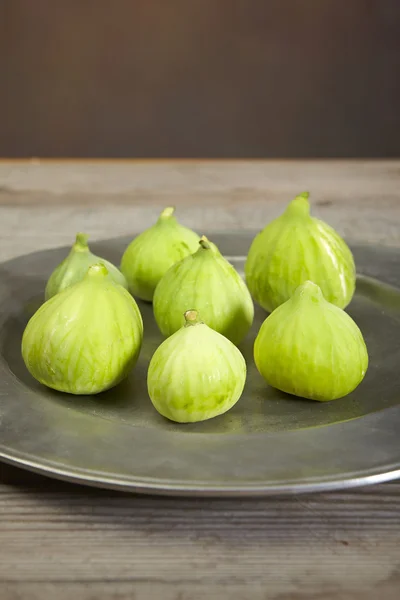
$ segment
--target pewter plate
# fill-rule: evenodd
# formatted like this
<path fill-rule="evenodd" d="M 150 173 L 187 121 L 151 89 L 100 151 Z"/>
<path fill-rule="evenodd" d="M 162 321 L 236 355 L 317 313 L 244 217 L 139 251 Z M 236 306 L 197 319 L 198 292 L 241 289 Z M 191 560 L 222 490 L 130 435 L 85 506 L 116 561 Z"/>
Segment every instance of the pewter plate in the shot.
<path fill-rule="evenodd" d="M 393 479 L 400 475 L 400 251 L 381 247 L 352 246 L 359 274 L 356 294 L 348 310 L 363 331 L 369 351 L 370 365 L 365 381 L 349 397 L 329 403 L 319 403 L 291 397 L 268 387 L 256 371 L 252 358 L 252 347 L 256 333 L 266 314 L 257 309 L 254 326 L 241 348 L 248 363 L 248 378 L 244 394 L 236 406 L 225 415 L 198 424 L 178 425 L 163 419 L 153 408 L 146 391 L 146 372 L 151 355 L 162 339 L 154 323 L 150 304 L 140 303 L 145 325 L 145 340 L 139 362 L 127 380 L 112 390 L 94 397 L 77 397 L 51 391 L 34 381 L 25 369 L 20 353 L 21 336 L 28 319 L 41 302 L 46 279 L 68 250 L 64 248 L 27 255 L 0 265 L 0 459 L 51 476 L 91 485 L 140 492 L 183 495 L 260 495 L 307 492 L 342 488 Z M 252 233 L 229 233 L 211 237 L 239 271 L 243 272 L 244 258 L 253 237 Z M 96 253 L 118 264 L 128 238 L 91 244 Z"/>

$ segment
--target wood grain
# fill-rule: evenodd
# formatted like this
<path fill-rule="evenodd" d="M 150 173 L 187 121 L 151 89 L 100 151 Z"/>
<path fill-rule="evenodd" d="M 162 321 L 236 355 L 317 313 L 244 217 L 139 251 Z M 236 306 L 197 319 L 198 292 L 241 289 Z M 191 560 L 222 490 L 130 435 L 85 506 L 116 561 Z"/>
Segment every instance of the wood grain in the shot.
<path fill-rule="evenodd" d="M 0 600 L 199 600 L 204 598 L 227 600 L 397 600 L 400 596 L 400 482 L 346 492 L 285 498 L 246 500 L 180 499 L 126 495 L 59 482 L 0 464 Z M 140 230 L 152 222 L 160 208 L 172 202 L 178 205 L 182 221 L 203 230 L 257 228 L 281 211 L 286 201 L 303 189 L 311 190 L 315 212 L 354 239 L 400 245 L 400 162 L 331 161 L 177 162 L 6 162 L 0 162 L 0 254 L 3 260 L 31 251 L 69 243 L 77 230 L 86 230 L 96 239 Z"/>
<path fill-rule="evenodd" d="M 137 598 L 252 598 L 281 600 L 285 598 L 298 600 L 352 598 L 397 598 L 400 584 L 400 484 L 396 483 L 349 492 L 276 499 L 240 500 L 196 500 L 134 496 L 58 483 L 32 474 L 24 485 L 22 476 L 17 486 L 18 476 L 11 475 L 15 483 L 0 485 L 0 580 L 9 597 L 53 597 L 68 598 L 69 594 L 82 598 L 130 598 L 134 589 Z"/>
<path fill-rule="evenodd" d="M 282 212 L 287 202 L 301 191 L 310 190 L 313 213 L 328 222 L 342 234 L 355 241 L 396 245 L 400 244 L 400 161 L 335 161 L 276 161 L 140 161 L 34 161 L 0 161 L 0 255 L 3 260 L 31 251 L 70 244 L 78 230 L 87 232 L 93 240 L 135 233 L 151 225 L 165 206 L 176 205 L 178 218 L 185 224 L 204 234 L 224 230 L 258 229 Z"/>

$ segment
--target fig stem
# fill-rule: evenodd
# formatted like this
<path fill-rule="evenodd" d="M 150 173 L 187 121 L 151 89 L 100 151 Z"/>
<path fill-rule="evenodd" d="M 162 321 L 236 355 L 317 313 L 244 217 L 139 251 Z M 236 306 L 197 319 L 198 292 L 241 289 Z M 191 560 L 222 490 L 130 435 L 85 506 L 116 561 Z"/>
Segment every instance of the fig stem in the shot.
<path fill-rule="evenodd" d="M 190 309 L 184 313 L 185 322 L 185 326 L 191 326 L 196 325 L 203 322 L 199 319 L 199 317 L 198 312 L 194 309 Z"/>
<path fill-rule="evenodd" d="M 199 243 L 203 249 L 207 249 L 207 250 L 211 249 L 211 246 L 209 241 L 207 237 L 203 235 L 200 239 L 199 242 Z"/>
<path fill-rule="evenodd" d="M 308 216 L 310 212 L 310 207 L 308 199 L 309 197 L 309 192 L 303 192 L 295 197 L 289 204 L 287 208 L 287 214 L 294 215 L 299 215 Z"/>
<path fill-rule="evenodd" d="M 295 294 L 296 296 L 311 299 L 315 302 L 317 302 L 323 299 L 323 295 L 322 291 L 318 285 L 311 281 L 307 280 L 296 289 Z"/>
<path fill-rule="evenodd" d="M 167 207 L 162 211 L 160 215 L 160 219 L 167 219 L 173 216 L 173 215 L 175 211 L 175 207 Z"/>
<path fill-rule="evenodd" d="M 81 251 L 86 251 L 89 249 L 88 244 L 88 240 L 89 236 L 87 234 L 81 233 L 77 233 L 76 238 L 74 245 L 74 250 Z"/>
<path fill-rule="evenodd" d="M 102 263 L 97 263 L 95 264 L 90 266 L 87 272 L 87 276 L 92 277 L 104 277 L 108 275 L 109 274 L 108 270 L 104 264 Z"/>
<path fill-rule="evenodd" d="M 295 197 L 298 198 L 303 198 L 307 200 L 309 199 L 310 193 L 308 192 L 304 192 Z"/>

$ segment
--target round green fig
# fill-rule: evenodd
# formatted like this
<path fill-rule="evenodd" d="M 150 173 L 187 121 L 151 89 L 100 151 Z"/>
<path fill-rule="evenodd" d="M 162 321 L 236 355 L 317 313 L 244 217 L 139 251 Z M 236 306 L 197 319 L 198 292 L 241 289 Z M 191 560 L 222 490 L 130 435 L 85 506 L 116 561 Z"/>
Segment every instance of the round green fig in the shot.
<path fill-rule="evenodd" d="M 324 222 L 311 216 L 308 198 L 310 194 L 306 192 L 296 197 L 289 205 L 284 213 L 264 228 L 254 239 L 249 250 L 245 266 L 246 282 L 255 301 L 266 310 L 271 312 L 291 297 L 297 287 L 308 279 L 319 285 L 326 299 L 340 308 L 345 308 L 351 300 L 355 290 L 356 274 L 354 260 L 350 249 L 336 231 Z"/>
<path fill-rule="evenodd" d="M 45 299 L 47 300 L 68 287 L 80 281 L 85 277 L 89 267 L 95 264 L 101 263 L 105 265 L 111 278 L 118 284 L 127 289 L 128 287 L 125 278 L 119 270 L 110 262 L 93 254 L 90 250 L 88 244 L 88 235 L 79 232 L 76 236 L 76 240 L 71 249 L 68 255 L 58 266 L 53 272 L 47 283 L 45 291 Z"/>
<path fill-rule="evenodd" d="M 312 282 L 308 281 L 297 288 L 292 298 L 280 306 L 265 319 L 256 338 L 254 346 L 254 357 L 257 368 L 269 385 L 284 392 L 312 400 L 329 401 L 345 396 L 354 390 L 364 378 L 368 367 L 368 352 L 361 332 L 356 324 L 347 313 L 325 300 L 320 288 Z"/>
<path fill-rule="evenodd" d="M 162 343 L 155 352 L 150 362 L 147 381 L 149 396 L 156 410 L 163 416 L 173 421 L 183 423 L 203 421 L 225 413 L 236 404 L 242 393 L 246 378 L 246 363 L 240 351 L 226 338 L 210 328 L 201 321 L 196 310 L 188 310 L 184 315 L 185 325 Z"/>
<path fill-rule="evenodd" d="M 153 307 L 155 319 L 160 330 L 165 336 L 171 335 L 182 327 L 183 321 L 182 316 L 188 306 L 196 306 L 206 324 L 236 344 L 240 343 L 251 327 L 254 315 L 254 306 L 249 292 L 243 280 L 234 268 L 220 253 L 216 245 L 210 242 L 204 236 L 200 239 L 198 251 L 187 257 L 170 268 L 157 286 L 153 301 Z"/>
<path fill-rule="evenodd" d="M 114 386 L 124 379 L 137 361 L 141 347 L 143 335 L 143 323 L 139 308 L 129 292 L 110 278 L 106 267 L 102 263 L 89 267 L 87 274 L 81 281 L 67 288 L 44 303 L 28 322 L 22 338 L 22 355 L 27 368 L 33 377 L 41 383 L 53 389 L 74 394 L 96 394 Z"/>
<path fill-rule="evenodd" d="M 172 265 L 194 252 L 198 246 L 199 236 L 190 229 L 179 224 L 174 215 L 174 207 L 168 207 L 162 211 L 157 221 L 154 225 L 137 236 L 126 249 L 122 258 L 120 267 L 128 282 L 129 288 L 133 295 L 145 301 L 152 301 L 155 289 L 162 277 Z"/>

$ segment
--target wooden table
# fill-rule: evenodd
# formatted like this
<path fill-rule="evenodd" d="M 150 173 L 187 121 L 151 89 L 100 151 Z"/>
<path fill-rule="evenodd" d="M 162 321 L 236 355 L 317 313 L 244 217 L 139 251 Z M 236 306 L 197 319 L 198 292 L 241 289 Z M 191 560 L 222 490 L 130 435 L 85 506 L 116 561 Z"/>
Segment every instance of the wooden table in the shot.
<path fill-rule="evenodd" d="M 400 596 L 400 482 L 351 491 L 317 495 L 253 500 L 183 499 L 126 495 L 63 483 L 2 465 L 0 471 L 0 600 L 108 600 L 195 600 L 206 599 L 305 600 L 397 600 Z M 400 245 L 400 161 L 209 162 L 205 161 L 155 162 L 34 162 L 0 162 L 0 255 L 3 260 L 38 249 L 71 243 L 77 230 L 84 230 L 94 239 L 135 232 L 151 224 L 162 207 L 175 203 L 181 220 L 201 232 L 229 229 L 258 228 L 281 211 L 285 203 L 299 192 L 309 189 L 315 214 L 327 220 L 343 234 L 355 240 Z"/>

